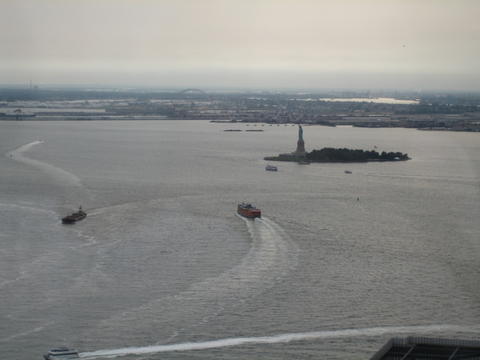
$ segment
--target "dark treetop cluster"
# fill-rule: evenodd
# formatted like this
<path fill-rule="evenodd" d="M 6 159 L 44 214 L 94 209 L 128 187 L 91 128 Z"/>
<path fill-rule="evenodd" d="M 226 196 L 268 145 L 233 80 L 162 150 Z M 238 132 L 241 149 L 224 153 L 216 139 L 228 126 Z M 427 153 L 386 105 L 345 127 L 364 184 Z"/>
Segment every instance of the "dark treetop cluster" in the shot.
<path fill-rule="evenodd" d="M 336 148 L 324 148 L 320 150 L 314 150 L 306 154 L 307 159 L 312 162 L 358 162 L 381 161 L 394 161 L 409 160 L 408 154 L 404 154 L 400 152 L 378 152 L 373 150 L 367 151 L 358 149 Z"/>
<path fill-rule="evenodd" d="M 263 160 L 296 162 L 302 163 L 307 162 L 323 162 L 321 163 L 334 162 L 339 163 L 346 162 L 370 162 L 393 161 L 402 161 L 409 160 L 408 154 L 404 154 L 400 152 L 382 152 L 380 153 L 374 150 L 368 151 L 356 149 L 338 148 L 324 148 L 320 150 L 315 150 L 301 154 L 293 153 L 279 154 L 278 156 L 266 157 Z"/>

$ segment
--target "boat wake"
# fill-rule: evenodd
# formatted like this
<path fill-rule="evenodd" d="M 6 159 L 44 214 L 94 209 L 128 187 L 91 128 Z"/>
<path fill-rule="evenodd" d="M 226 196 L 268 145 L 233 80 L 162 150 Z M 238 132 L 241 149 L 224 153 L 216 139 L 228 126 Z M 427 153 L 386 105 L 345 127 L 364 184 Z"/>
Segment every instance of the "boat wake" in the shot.
<path fill-rule="evenodd" d="M 48 163 L 28 157 L 26 153 L 32 149 L 33 147 L 44 143 L 44 141 L 40 141 L 38 140 L 21 146 L 13 150 L 6 153 L 5 156 L 16 161 L 33 167 L 40 170 L 52 178 L 57 186 L 63 190 L 57 192 L 57 194 L 59 199 L 64 199 L 62 206 L 61 212 L 64 213 L 64 206 L 71 208 L 72 206 L 76 207 L 80 204 L 88 203 L 92 198 L 91 194 L 87 188 L 83 185 L 81 179 L 74 174 Z"/>
<path fill-rule="evenodd" d="M 18 209 L 22 211 L 35 212 L 45 214 L 52 216 L 56 216 L 56 214 L 54 211 L 37 207 L 33 206 L 33 204 L 23 205 L 24 204 L 6 203 L 0 203 L 0 207 L 8 209 Z"/>
<path fill-rule="evenodd" d="M 0 342 L 8 342 L 17 338 L 22 337 L 29 335 L 30 335 L 33 333 L 39 332 L 43 330 L 47 327 L 55 323 L 52 321 L 40 326 L 36 327 L 30 330 L 25 331 L 17 334 L 12 335 L 8 337 L 0 339 Z"/>
<path fill-rule="evenodd" d="M 35 141 L 30 143 L 23 145 L 11 151 L 6 153 L 6 156 L 12 159 L 17 161 L 37 168 L 43 171 L 49 175 L 53 177 L 63 184 L 68 184 L 74 186 L 82 186 L 81 182 L 79 178 L 73 174 L 55 166 L 44 162 L 27 157 L 25 153 L 35 146 L 44 143 L 43 141 Z"/>
<path fill-rule="evenodd" d="M 449 332 L 476 333 L 480 332 L 480 326 L 471 327 L 454 325 L 427 325 L 425 326 L 414 326 L 380 327 L 349 329 L 280 334 L 271 336 L 253 337 L 241 337 L 220 339 L 200 342 L 188 342 L 173 344 L 123 348 L 107 350 L 102 350 L 80 353 L 80 357 L 88 359 L 107 357 L 116 357 L 130 355 L 136 355 L 178 351 L 202 350 L 254 344 L 266 344 L 287 343 L 297 341 L 303 341 L 323 339 L 348 338 L 359 337 L 375 337 L 384 335 L 417 334 L 428 334 L 442 332 Z"/>
<path fill-rule="evenodd" d="M 260 294 L 277 283 L 297 265 L 297 246 L 279 226 L 267 218 L 251 220 L 241 218 L 247 225 L 251 240 L 251 248 L 238 264 L 217 276 L 208 278 L 193 284 L 188 288 L 174 295 L 170 295 L 152 300 L 138 307 L 124 311 L 102 321 L 97 330 L 99 335 L 108 332 L 116 333 L 120 329 L 128 329 L 129 334 L 141 333 L 144 328 L 153 329 L 161 326 L 163 330 L 178 334 L 187 329 L 190 331 L 195 328 L 204 326 L 220 314 L 235 311 L 236 306 Z M 162 324 L 175 324 L 175 328 L 168 329 Z"/>

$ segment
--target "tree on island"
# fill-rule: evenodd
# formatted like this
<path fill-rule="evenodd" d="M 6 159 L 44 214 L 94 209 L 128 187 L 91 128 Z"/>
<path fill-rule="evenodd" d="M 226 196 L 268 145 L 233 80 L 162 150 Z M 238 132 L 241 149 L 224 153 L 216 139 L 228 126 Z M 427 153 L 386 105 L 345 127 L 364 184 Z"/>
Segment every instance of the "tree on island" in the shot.
<path fill-rule="evenodd" d="M 385 152 L 379 153 L 373 150 L 368 151 L 357 149 L 351 149 L 343 148 L 339 149 L 333 148 L 324 148 L 320 150 L 314 150 L 306 154 L 306 158 L 310 161 L 315 162 L 357 162 L 380 161 L 400 161 L 409 159 L 408 154 L 404 154 L 400 152 Z"/>

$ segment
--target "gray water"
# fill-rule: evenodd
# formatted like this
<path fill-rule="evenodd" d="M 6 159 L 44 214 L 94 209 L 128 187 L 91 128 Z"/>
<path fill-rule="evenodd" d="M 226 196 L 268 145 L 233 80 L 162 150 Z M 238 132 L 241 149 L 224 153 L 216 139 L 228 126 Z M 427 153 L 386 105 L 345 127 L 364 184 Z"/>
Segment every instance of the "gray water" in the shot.
<path fill-rule="evenodd" d="M 279 172 L 265 172 L 262 157 L 295 150 L 297 130 L 290 126 L 263 126 L 264 132 L 222 132 L 227 128 L 252 129 L 252 125 L 213 124 L 203 121 L 11 122 L 0 122 L 0 350 L 4 359 L 39 359 L 50 347 L 65 345 L 77 348 L 84 358 L 118 357 L 129 359 L 367 359 L 391 336 L 419 335 L 474 339 L 480 336 L 480 139 L 478 134 L 389 129 L 304 127 L 306 150 L 330 146 L 407 152 L 413 159 L 405 163 L 313 164 L 278 163 Z M 238 201 L 253 201 L 265 214 L 262 220 L 248 221 L 234 214 Z M 81 205 L 88 211 L 88 218 L 72 226 L 61 225 L 60 218 Z"/>

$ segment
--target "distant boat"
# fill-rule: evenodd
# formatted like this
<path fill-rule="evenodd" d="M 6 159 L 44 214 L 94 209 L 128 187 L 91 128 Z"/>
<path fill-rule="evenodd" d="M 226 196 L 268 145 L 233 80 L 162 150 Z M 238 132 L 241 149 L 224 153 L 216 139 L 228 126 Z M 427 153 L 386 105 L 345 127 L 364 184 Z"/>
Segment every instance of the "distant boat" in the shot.
<path fill-rule="evenodd" d="M 344 173 L 347 174 L 352 174 L 352 171 L 348 170 L 345 170 Z"/>
<path fill-rule="evenodd" d="M 244 131 L 248 132 L 262 132 L 265 130 L 261 129 L 248 129 Z"/>
<path fill-rule="evenodd" d="M 240 132 L 243 130 L 239 129 L 226 129 L 222 131 L 226 132 Z"/>
<path fill-rule="evenodd" d="M 257 217 L 261 217 L 261 210 L 249 203 L 239 203 L 237 209 L 237 213 L 245 217 L 253 219 Z"/>
<path fill-rule="evenodd" d="M 267 164 L 265 168 L 266 171 L 278 171 L 278 168 L 277 167 L 273 165 Z"/>
<path fill-rule="evenodd" d="M 308 160 L 302 160 L 298 161 L 298 164 L 302 165 L 306 165 L 310 164 L 310 161 Z"/>
<path fill-rule="evenodd" d="M 76 350 L 65 347 L 61 347 L 59 348 L 51 349 L 48 353 L 44 355 L 44 359 L 47 360 L 64 360 L 77 359 L 79 358 L 79 354 Z"/>
<path fill-rule="evenodd" d="M 87 214 L 83 211 L 81 206 L 80 206 L 78 211 L 71 214 L 63 218 L 62 219 L 62 223 L 65 224 L 72 224 L 85 218 L 86 218 Z"/>

